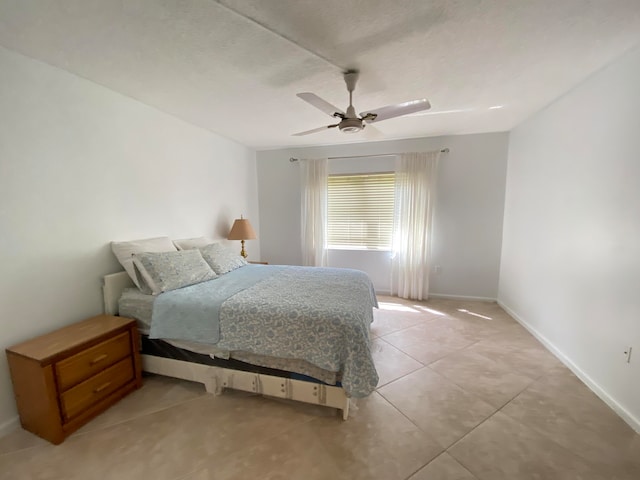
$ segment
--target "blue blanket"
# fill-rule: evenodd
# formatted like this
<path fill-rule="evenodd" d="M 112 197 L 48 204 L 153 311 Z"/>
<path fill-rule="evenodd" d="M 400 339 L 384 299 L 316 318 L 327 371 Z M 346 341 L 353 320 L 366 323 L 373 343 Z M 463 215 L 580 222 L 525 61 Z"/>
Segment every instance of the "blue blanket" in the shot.
<path fill-rule="evenodd" d="M 366 396 L 375 389 L 378 379 L 370 350 L 369 328 L 373 318 L 372 308 L 378 305 L 371 281 L 365 273 L 356 270 L 310 267 L 247 265 L 208 282 L 161 294 L 155 301 L 150 334 L 151 338 L 188 340 L 211 344 L 229 351 L 239 350 L 274 357 L 303 359 L 323 369 L 342 373 L 342 384 L 347 394 L 356 397 Z"/>
<path fill-rule="evenodd" d="M 285 267 L 276 267 L 268 269 L 254 268 L 239 268 L 215 279 L 179 289 L 166 292 L 158 296 L 154 302 L 150 334 L 150 338 L 160 338 L 178 340 L 187 340 L 214 345 L 218 343 L 220 338 L 220 309 L 224 301 L 239 292 L 277 273 L 279 269 Z"/>

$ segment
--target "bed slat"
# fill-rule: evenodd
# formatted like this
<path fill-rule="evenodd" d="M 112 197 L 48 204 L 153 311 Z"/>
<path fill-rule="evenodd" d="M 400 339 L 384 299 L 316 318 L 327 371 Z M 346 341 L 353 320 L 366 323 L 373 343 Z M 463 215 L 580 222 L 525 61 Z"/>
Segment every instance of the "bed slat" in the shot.
<path fill-rule="evenodd" d="M 228 388 L 298 401 L 335 408 L 341 410 L 343 419 L 347 420 L 349 412 L 349 399 L 341 387 L 320 384 L 299 380 L 289 379 L 268 375 L 197 364 L 184 361 L 153 356 L 142 354 L 143 371 L 202 383 L 209 393 L 220 394 L 224 388 Z"/>

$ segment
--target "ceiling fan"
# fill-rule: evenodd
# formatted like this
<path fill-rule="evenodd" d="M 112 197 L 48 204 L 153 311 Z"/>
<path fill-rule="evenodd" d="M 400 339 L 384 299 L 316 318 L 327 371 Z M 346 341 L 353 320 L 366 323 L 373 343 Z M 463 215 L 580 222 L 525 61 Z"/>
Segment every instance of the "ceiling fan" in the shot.
<path fill-rule="evenodd" d="M 349 105 L 345 113 L 333 105 L 311 92 L 297 93 L 298 97 L 331 116 L 341 120 L 337 123 L 293 134 L 295 136 L 302 136 L 319 132 L 333 128 L 338 127 L 340 131 L 347 133 L 355 133 L 361 131 L 369 124 L 429 109 L 431 105 L 427 99 L 420 99 L 383 107 L 374 110 L 363 112 L 358 116 L 355 112 L 352 102 L 352 95 L 358 79 L 359 72 L 356 70 L 348 70 L 344 72 L 344 78 L 349 94 Z"/>

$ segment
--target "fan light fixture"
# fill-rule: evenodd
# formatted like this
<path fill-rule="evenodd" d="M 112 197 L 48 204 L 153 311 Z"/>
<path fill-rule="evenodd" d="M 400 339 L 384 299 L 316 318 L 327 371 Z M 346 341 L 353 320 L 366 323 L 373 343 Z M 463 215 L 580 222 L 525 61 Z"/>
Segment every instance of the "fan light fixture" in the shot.
<path fill-rule="evenodd" d="M 337 127 L 343 132 L 348 133 L 355 133 L 363 130 L 365 126 L 361 120 L 356 118 L 344 118 Z"/>

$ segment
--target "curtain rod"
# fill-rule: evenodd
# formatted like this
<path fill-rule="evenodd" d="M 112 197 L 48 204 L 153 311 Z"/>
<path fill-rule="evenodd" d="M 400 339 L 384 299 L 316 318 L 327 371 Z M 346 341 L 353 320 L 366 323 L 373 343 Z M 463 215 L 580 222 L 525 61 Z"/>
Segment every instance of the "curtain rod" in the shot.
<path fill-rule="evenodd" d="M 329 160 L 338 159 L 366 158 L 373 157 L 386 157 L 402 155 L 404 153 L 392 153 L 390 154 L 382 154 L 360 155 L 348 156 L 332 157 L 328 157 Z M 450 149 L 449 148 L 445 148 L 438 151 L 441 153 L 449 153 Z M 290 157 L 289 162 L 295 162 L 300 159 L 294 157 Z"/>

